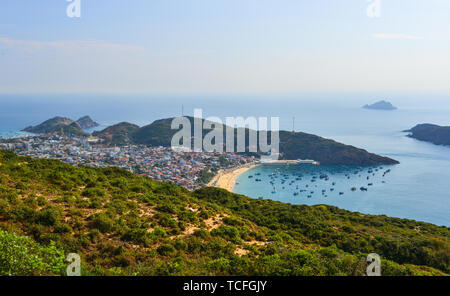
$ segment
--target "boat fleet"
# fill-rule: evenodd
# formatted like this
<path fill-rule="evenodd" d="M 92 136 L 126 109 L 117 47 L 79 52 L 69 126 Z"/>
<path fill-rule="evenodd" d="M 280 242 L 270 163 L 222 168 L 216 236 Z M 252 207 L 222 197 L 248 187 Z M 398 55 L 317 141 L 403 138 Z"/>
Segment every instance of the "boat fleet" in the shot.
<path fill-rule="evenodd" d="M 271 187 L 271 194 L 276 194 L 280 189 L 285 191 L 287 187 L 291 190 L 293 197 L 304 196 L 311 198 L 317 193 L 321 194 L 324 197 L 328 197 L 328 195 L 333 193 L 339 196 L 345 195 L 345 191 L 337 190 L 337 181 L 330 181 L 330 175 L 336 174 L 336 172 L 322 171 L 305 172 L 291 171 L 284 170 L 280 167 L 264 176 L 259 172 L 248 176 L 248 179 L 252 179 L 256 182 L 262 182 L 268 179 L 268 183 Z M 367 185 L 361 187 L 357 186 L 349 188 L 351 192 L 361 191 L 362 192 L 368 192 L 370 187 L 374 186 L 374 181 L 370 180 L 382 172 L 382 179 L 392 171 L 390 169 L 384 170 L 383 167 L 371 167 L 369 168 L 360 167 L 352 169 L 351 171 L 340 172 L 345 178 L 349 180 L 356 176 L 358 179 L 367 181 Z M 319 189 L 318 183 L 320 180 L 320 187 L 326 186 L 329 188 L 323 189 Z M 383 179 L 380 183 L 386 183 Z M 264 199 L 261 195 L 258 199 Z"/>

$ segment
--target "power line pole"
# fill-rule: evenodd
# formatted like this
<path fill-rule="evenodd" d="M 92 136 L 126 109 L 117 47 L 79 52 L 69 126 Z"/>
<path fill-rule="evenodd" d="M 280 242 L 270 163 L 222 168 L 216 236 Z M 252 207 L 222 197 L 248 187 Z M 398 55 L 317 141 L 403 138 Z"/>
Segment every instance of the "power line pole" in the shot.
<path fill-rule="evenodd" d="M 295 133 L 295 117 L 293 117 L 293 124 L 292 122 L 293 126 L 292 133 Z"/>

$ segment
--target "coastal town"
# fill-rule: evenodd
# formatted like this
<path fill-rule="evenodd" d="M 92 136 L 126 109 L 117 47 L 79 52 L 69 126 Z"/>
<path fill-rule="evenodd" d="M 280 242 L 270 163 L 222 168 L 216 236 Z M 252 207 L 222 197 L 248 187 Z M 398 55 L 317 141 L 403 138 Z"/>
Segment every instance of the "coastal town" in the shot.
<path fill-rule="evenodd" d="M 54 134 L 39 135 L 0 140 L 0 150 L 8 150 L 22 156 L 27 156 L 40 159 L 56 159 L 75 166 L 87 166 L 100 168 L 111 167 L 118 167 L 142 176 L 146 176 L 154 180 L 174 183 L 190 190 L 195 190 L 209 183 L 214 176 L 222 170 L 248 165 L 258 161 L 257 157 L 231 153 L 216 153 L 175 151 L 168 147 L 156 147 L 141 145 L 131 145 L 119 147 L 111 147 L 104 145 L 97 137 L 81 137 L 65 136 Z"/>

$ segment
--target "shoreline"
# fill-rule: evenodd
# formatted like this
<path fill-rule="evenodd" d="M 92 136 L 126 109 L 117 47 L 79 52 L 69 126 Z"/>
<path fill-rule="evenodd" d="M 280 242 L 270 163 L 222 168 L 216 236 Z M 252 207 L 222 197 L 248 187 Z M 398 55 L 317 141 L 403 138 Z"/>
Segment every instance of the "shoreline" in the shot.
<path fill-rule="evenodd" d="M 209 187 L 215 187 L 224 189 L 233 192 L 234 186 L 235 188 L 237 178 L 242 174 L 247 171 L 253 169 L 261 164 L 252 163 L 247 165 L 231 169 L 224 170 L 220 170 L 214 177 L 206 186 Z"/>

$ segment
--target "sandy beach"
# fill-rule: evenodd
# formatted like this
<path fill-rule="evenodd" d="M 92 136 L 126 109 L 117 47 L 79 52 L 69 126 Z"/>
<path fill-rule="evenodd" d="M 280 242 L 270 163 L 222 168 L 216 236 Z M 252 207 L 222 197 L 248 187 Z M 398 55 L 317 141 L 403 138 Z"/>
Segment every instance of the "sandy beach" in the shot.
<path fill-rule="evenodd" d="M 257 164 L 250 164 L 245 166 L 232 169 L 224 170 L 220 170 L 218 174 L 206 185 L 209 187 L 216 187 L 228 190 L 228 191 L 232 192 L 234 188 L 238 176 L 247 171 L 259 165 Z"/>

